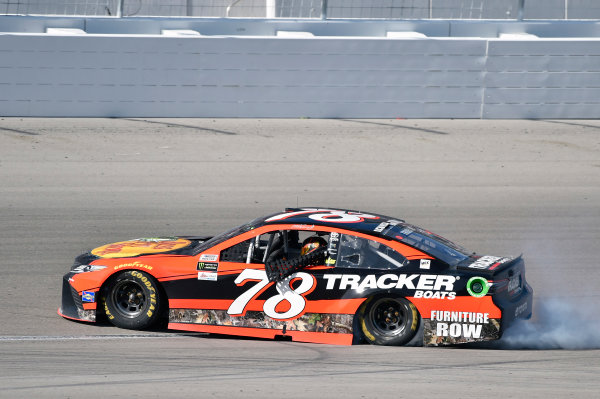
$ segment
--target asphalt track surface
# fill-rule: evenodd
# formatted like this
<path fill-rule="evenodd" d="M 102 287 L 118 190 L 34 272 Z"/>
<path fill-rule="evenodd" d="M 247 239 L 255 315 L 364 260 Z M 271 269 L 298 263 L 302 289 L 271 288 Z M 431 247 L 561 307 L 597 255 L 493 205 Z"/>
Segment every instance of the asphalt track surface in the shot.
<path fill-rule="evenodd" d="M 4 119 L 0 121 L 0 398 L 210 397 L 350 397 L 596 397 L 600 389 L 600 264 L 600 121 L 368 120 L 54 119 Z M 295 205 L 341 207 L 390 214 L 427 228 L 482 254 L 525 255 L 528 279 L 535 291 L 534 318 L 511 333 L 496 346 L 433 348 L 413 347 L 337 346 L 223 337 L 162 331 L 137 332 L 67 321 L 56 314 L 60 299 L 61 279 L 78 253 L 105 243 L 146 236 L 189 234 L 214 234 L 255 217 Z"/>

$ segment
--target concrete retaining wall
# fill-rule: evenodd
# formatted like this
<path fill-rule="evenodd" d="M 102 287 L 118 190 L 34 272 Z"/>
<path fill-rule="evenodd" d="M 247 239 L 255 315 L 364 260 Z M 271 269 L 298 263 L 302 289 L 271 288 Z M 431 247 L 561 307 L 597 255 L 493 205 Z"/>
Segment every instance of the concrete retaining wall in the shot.
<path fill-rule="evenodd" d="M 600 118 L 600 39 L 592 40 L 570 40 L 490 41 L 487 54 L 484 103 L 482 118 Z"/>
<path fill-rule="evenodd" d="M 449 32 L 474 32 L 477 25 L 465 23 L 454 26 L 447 21 L 366 23 L 291 22 L 239 21 L 237 35 L 221 34 L 217 29 L 234 30 L 231 21 L 166 20 L 32 19 L 28 32 L 19 19 L 3 20 L 0 16 L 0 30 L 11 31 L 0 35 L 0 116 L 172 117 L 445 118 L 596 118 L 600 116 L 600 37 L 542 38 L 529 32 L 548 28 L 540 25 L 481 24 L 485 37 L 451 36 Z M 581 31 L 593 34 L 598 25 L 583 26 L 571 23 Z M 359 31 L 366 36 L 349 36 Z"/>

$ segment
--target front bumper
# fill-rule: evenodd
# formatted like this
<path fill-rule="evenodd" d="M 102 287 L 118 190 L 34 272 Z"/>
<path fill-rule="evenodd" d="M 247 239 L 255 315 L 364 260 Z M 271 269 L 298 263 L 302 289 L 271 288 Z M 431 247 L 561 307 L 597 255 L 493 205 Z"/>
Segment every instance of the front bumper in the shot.
<path fill-rule="evenodd" d="M 95 302 L 93 305 L 94 309 L 85 309 L 82 300 L 81 294 L 71 286 L 70 279 L 74 273 L 68 273 L 63 278 L 62 296 L 61 305 L 58 310 L 58 314 L 69 319 L 88 322 L 96 322 L 96 315 Z"/>

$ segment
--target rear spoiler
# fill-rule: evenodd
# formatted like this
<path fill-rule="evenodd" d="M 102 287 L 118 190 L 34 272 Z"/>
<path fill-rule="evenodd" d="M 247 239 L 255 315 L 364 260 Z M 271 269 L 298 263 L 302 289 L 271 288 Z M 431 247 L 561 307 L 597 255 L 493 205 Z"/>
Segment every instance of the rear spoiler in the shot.
<path fill-rule="evenodd" d="M 502 271 L 515 265 L 522 261 L 522 254 L 514 258 L 508 257 L 486 256 L 473 256 L 457 265 L 457 270 L 473 272 L 489 276 L 495 275 Z"/>

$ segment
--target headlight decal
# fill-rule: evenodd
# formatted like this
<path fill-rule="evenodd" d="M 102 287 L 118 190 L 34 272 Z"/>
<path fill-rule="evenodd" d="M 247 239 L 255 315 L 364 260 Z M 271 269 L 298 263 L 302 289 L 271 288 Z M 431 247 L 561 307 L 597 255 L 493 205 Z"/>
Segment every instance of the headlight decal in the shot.
<path fill-rule="evenodd" d="M 97 265 L 81 265 L 76 267 L 71 270 L 74 273 L 80 273 L 96 271 L 101 270 L 107 268 L 107 266 Z"/>

